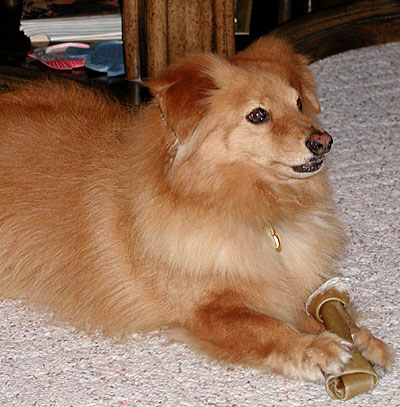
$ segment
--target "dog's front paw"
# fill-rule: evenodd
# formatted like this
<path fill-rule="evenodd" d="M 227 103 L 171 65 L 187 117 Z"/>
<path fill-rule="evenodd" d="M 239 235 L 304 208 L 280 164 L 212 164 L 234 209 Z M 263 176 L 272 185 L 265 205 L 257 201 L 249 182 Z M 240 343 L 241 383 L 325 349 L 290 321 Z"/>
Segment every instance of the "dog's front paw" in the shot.
<path fill-rule="evenodd" d="M 369 360 L 374 366 L 378 373 L 381 374 L 386 372 L 390 370 L 392 366 L 392 355 L 388 347 L 385 343 L 373 336 L 369 330 L 365 328 L 363 328 L 353 333 L 353 340 L 355 345 L 365 358 Z"/>
<path fill-rule="evenodd" d="M 302 359 L 302 367 L 304 376 L 310 380 L 316 381 L 320 381 L 324 379 L 324 376 L 331 374 L 338 374 L 342 372 L 345 364 L 349 363 L 352 359 L 352 351 L 353 345 L 334 334 L 329 332 L 324 332 L 318 335 L 312 336 L 305 348 Z"/>

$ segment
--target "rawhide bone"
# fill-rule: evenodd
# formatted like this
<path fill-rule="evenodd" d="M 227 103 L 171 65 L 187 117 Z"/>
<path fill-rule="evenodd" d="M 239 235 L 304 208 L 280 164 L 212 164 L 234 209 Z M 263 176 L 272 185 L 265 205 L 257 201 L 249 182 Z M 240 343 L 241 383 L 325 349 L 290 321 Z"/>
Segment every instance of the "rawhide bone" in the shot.
<path fill-rule="evenodd" d="M 353 342 L 349 324 L 351 318 L 347 310 L 350 302 L 350 297 L 351 287 L 345 279 L 336 278 L 329 280 L 315 291 L 308 299 L 306 305 L 307 313 L 315 318 L 324 324 L 327 330 L 336 334 L 349 342 Z M 329 395 L 334 399 L 347 400 L 352 398 L 357 395 L 370 390 L 378 384 L 379 379 L 371 364 L 355 349 L 352 353 L 352 361 L 344 366 L 342 373 L 335 375 L 326 375 L 326 389 Z"/>

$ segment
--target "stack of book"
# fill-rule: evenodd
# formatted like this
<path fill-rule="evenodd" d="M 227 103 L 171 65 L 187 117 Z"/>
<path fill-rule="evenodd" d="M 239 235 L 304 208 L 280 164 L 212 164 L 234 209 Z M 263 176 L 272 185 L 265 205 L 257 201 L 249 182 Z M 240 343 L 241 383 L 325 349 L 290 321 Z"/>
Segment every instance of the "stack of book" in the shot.
<path fill-rule="evenodd" d="M 31 19 L 21 19 L 21 28 L 30 39 L 33 46 L 59 42 L 89 42 L 102 41 L 122 38 L 122 26 L 121 15 L 119 14 L 94 15 L 88 16 L 47 18 Z"/>

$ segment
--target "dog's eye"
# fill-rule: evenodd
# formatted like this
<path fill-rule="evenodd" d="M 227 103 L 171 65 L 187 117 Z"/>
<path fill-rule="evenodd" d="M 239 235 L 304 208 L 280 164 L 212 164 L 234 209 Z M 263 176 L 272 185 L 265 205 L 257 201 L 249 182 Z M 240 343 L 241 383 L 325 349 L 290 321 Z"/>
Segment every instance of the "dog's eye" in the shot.
<path fill-rule="evenodd" d="M 269 119 L 269 115 L 267 111 L 264 109 L 260 107 L 253 109 L 246 117 L 246 119 L 250 122 L 254 124 L 259 124 L 265 122 Z"/>
<path fill-rule="evenodd" d="M 299 96 L 297 99 L 297 106 L 301 113 L 303 111 L 303 107 L 302 98 Z"/>

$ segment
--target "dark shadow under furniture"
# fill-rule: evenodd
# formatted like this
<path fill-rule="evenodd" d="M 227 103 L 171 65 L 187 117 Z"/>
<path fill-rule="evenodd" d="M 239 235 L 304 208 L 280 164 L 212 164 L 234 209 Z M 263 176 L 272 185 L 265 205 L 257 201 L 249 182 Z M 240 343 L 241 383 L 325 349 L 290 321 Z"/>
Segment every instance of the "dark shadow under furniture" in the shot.
<path fill-rule="evenodd" d="M 312 61 L 352 49 L 398 41 L 400 41 L 400 2 L 396 0 L 365 0 L 356 2 L 347 2 L 339 6 L 321 10 L 315 13 L 295 19 L 276 28 L 272 32 L 290 39 L 299 51 L 309 55 Z"/>
<path fill-rule="evenodd" d="M 272 32 L 287 38 L 295 45 L 298 50 L 307 54 L 314 60 L 320 59 L 336 53 L 360 47 L 385 43 L 400 40 L 400 2 L 396 0 L 372 0 L 354 1 L 332 0 L 273 0 L 267 2 L 263 0 L 253 0 L 250 36 L 236 36 L 236 48 L 240 49 L 259 36 Z M 185 38 L 168 50 L 169 37 L 179 34 L 178 23 L 182 18 L 182 10 L 175 16 L 177 23 L 165 31 L 165 21 L 149 17 L 149 13 L 166 4 L 166 0 L 127 0 L 123 3 L 129 7 L 124 14 L 126 28 L 130 24 L 138 24 L 124 33 L 127 50 L 127 75 L 129 80 L 122 78 L 107 79 L 104 75 L 82 70 L 60 75 L 107 90 L 124 102 L 137 105 L 143 98 L 143 89 L 136 79 L 142 72 L 153 74 L 159 71 L 150 64 L 158 63 L 161 70 L 166 63 L 172 62 L 184 51 L 192 51 Z M 54 76 L 59 74 L 31 60 L 26 60 L 26 41 L 16 25 L 18 9 L 9 21 L 13 25 L 14 37 L 10 37 L 13 32 L 7 34 L 0 37 L 0 90 L 10 90 L 15 89 L 30 81 Z M 232 44 L 227 46 L 227 40 L 233 37 L 232 29 L 234 16 L 226 11 L 232 9 L 227 4 L 233 4 L 233 0 L 225 1 L 207 0 L 208 5 L 224 3 L 225 9 L 209 10 L 208 22 L 222 18 L 223 27 L 215 28 L 214 35 L 209 31 L 205 48 L 195 42 L 196 32 L 192 30 L 191 38 L 193 49 L 216 49 L 221 55 L 228 55 L 233 52 Z M 12 45 L 13 53 L 1 58 L 2 41 Z M 145 34 L 138 23 L 145 18 L 147 26 Z M 226 47 L 218 50 L 218 39 L 215 33 L 219 28 L 220 42 Z M 5 3 L 19 0 L 0 0 L 0 12 Z M 168 2 L 175 6 L 175 12 L 180 2 L 176 0 Z M 197 10 L 201 10 L 202 0 L 196 0 Z M 157 40 L 164 48 L 154 48 Z M 148 40 L 149 34 L 158 38 Z M 151 56 L 151 52 L 157 54 L 155 59 Z M 149 30 L 149 24 L 154 24 Z"/>

